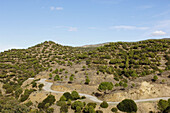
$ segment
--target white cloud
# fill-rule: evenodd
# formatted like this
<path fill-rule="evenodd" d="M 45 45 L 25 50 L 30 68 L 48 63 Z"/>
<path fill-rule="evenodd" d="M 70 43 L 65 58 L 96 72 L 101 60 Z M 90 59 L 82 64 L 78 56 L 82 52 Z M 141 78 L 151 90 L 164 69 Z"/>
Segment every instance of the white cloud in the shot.
<path fill-rule="evenodd" d="M 63 7 L 56 7 L 56 10 L 63 10 Z"/>
<path fill-rule="evenodd" d="M 55 10 L 55 7 L 51 6 L 53 7 L 50 7 L 50 10 Z"/>
<path fill-rule="evenodd" d="M 76 27 L 64 26 L 56 26 L 56 28 L 60 28 L 67 29 L 67 31 L 73 32 L 78 31 L 78 28 Z"/>
<path fill-rule="evenodd" d="M 68 31 L 74 32 L 72 31 L 77 31 L 77 28 L 75 27 L 69 27 Z"/>
<path fill-rule="evenodd" d="M 114 29 L 118 29 L 121 30 L 119 29 L 128 30 L 146 30 L 150 28 L 146 27 L 142 27 L 130 26 L 121 25 L 119 26 L 113 26 L 109 28 Z"/>
<path fill-rule="evenodd" d="M 50 10 L 54 11 L 52 10 L 59 10 L 57 11 L 62 10 L 65 8 L 61 7 L 56 7 L 52 6 L 51 5 Z"/>
<path fill-rule="evenodd" d="M 166 32 L 159 30 L 161 31 L 155 31 L 151 33 L 151 36 L 163 36 L 167 34 Z"/>

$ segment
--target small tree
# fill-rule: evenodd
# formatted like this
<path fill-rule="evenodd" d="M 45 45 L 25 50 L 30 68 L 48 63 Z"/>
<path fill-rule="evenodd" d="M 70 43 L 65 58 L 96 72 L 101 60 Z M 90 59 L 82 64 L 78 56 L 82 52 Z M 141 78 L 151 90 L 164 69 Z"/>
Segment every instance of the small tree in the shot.
<path fill-rule="evenodd" d="M 84 104 L 80 101 L 74 101 L 76 102 L 72 103 L 71 108 L 75 110 L 76 110 L 77 105 L 78 106 L 82 109 L 84 106 Z"/>
<path fill-rule="evenodd" d="M 81 113 L 81 108 L 82 107 L 78 106 L 76 108 L 76 113 Z"/>
<path fill-rule="evenodd" d="M 163 112 L 169 105 L 168 101 L 164 100 L 160 99 L 162 100 L 159 100 L 158 105 L 158 109 Z"/>
<path fill-rule="evenodd" d="M 63 113 L 63 112 L 66 113 L 68 112 L 68 105 L 67 104 L 63 104 L 60 108 L 60 112 Z"/>
<path fill-rule="evenodd" d="M 66 98 L 63 94 L 60 98 L 60 101 L 66 101 Z"/>
<path fill-rule="evenodd" d="M 43 84 L 41 84 L 38 86 L 40 91 L 41 89 L 42 91 L 42 87 L 45 85 Z"/>
<path fill-rule="evenodd" d="M 136 112 L 137 110 L 137 106 L 135 102 L 133 100 L 129 99 L 125 99 L 117 105 L 117 107 L 120 111 L 127 112 Z"/>
<path fill-rule="evenodd" d="M 90 107 L 91 105 L 93 108 L 97 108 L 96 107 L 97 104 L 92 102 L 91 102 L 86 105 Z"/>
<path fill-rule="evenodd" d="M 80 99 L 80 95 L 75 91 L 72 91 L 71 95 L 73 100 L 75 100 Z"/>
<path fill-rule="evenodd" d="M 100 110 L 96 110 L 96 113 L 102 113 L 104 112 Z"/>
<path fill-rule="evenodd" d="M 118 111 L 116 107 L 114 107 L 110 110 L 113 112 L 117 112 Z"/>
<path fill-rule="evenodd" d="M 65 92 L 63 95 L 66 99 L 67 102 L 70 98 L 72 101 L 72 96 L 69 92 Z"/>
<path fill-rule="evenodd" d="M 70 75 L 69 82 L 72 83 L 73 79 L 74 79 L 72 75 L 71 77 Z"/>
<path fill-rule="evenodd" d="M 52 74 L 50 72 L 49 76 L 50 80 L 52 78 Z"/>
<path fill-rule="evenodd" d="M 156 81 L 158 78 L 156 75 L 153 77 L 153 81 Z"/>
<path fill-rule="evenodd" d="M 127 86 L 128 87 L 127 83 L 124 83 L 123 86 L 124 90 Z"/>
<path fill-rule="evenodd" d="M 86 78 L 85 84 L 89 84 L 90 80 L 88 76 Z"/>
<path fill-rule="evenodd" d="M 106 93 L 106 90 L 112 90 L 113 86 L 113 83 L 111 82 L 103 82 L 99 85 L 98 89 L 100 90 L 104 90 Z"/>
<path fill-rule="evenodd" d="M 92 107 L 94 106 L 89 106 L 89 113 L 96 113 L 94 108 Z"/>
<path fill-rule="evenodd" d="M 100 105 L 100 107 L 105 108 L 109 107 L 108 106 L 108 103 L 105 101 L 103 101 Z"/>
<path fill-rule="evenodd" d="M 47 98 L 42 101 L 43 102 L 38 104 L 38 108 L 40 108 L 44 109 L 46 104 L 47 104 L 48 102 L 50 107 L 53 103 L 54 105 L 55 100 L 56 102 L 55 96 L 51 95 L 50 94 Z"/>

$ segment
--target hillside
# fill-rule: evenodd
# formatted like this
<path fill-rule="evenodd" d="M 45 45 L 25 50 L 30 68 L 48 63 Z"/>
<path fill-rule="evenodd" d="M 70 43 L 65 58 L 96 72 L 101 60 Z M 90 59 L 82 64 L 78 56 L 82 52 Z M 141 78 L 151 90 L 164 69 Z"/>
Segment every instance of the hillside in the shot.
<path fill-rule="evenodd" d="M 170 39 L 160 39 L 158 40 L 148 40 L 136 42 L 123 42 L 107 43 L 103 45 L 92 46 L 76 47 L 64 46 L 55 43 L 51 41 L 47 41 L 43 43 L 34 46 L 27 49 L 14 49 L 0 53 L 0 87 L 2 94 L 0 101 L 0 105 L 10 104 L 5 102 L 2 100 L 10 100 L 12 104 L 14 100 L 16 106 L 23 108 L 25 112 L 29 111 L 30 106 L 33 109 L 37 109 L 37 105 L 36 101 L 33 105 L 28 106 L 24 104 L 29 101 L 33 93 L 39 94 L 42 84 L 37 83 L 38 79 L 46 78 L 53 83 L 52 89 L 59 91 L 71 91 L 75 90 L 80 93 L 95 95 L 102 100 L 111 101 L 120 101 L 124 98 L 139 99 L 140 96 L 134 92 L 143 84 L 145 85 L 140 89 L 149 88 L 153 89 L 149 92 L 155 92 L 157 93 L 147 95 L 143 92 L 145 94 L 142 98 L 146 98 L 160 96 L 170 96 L 170 92 L 167 91 L 170 89 L 170 72 Z M 103 82 L 107 82 L 113 84 L 113 88 L 107 90 L 99 86 Z M 37 79 L 27 84 L 27 78 L 35 77 Z M 126 94 L 122 94 L 122 92 L 131 93 L 135 93 L 132 97 Z M 45 93 L 40 94 L 45 96 Z M 15 108 L 11 108 L 12 110 L 17 109 Z M 156 85 L 157 89 L 154 88 Z M 148 82 L 144 84 L 143 82 Z"/>

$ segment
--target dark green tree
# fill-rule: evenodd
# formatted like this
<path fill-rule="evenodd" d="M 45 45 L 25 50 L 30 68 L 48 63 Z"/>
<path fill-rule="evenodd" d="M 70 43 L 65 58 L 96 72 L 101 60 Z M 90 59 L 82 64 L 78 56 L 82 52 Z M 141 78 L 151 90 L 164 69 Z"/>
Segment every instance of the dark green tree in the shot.
<path fill-rule="evenodd" d="M 104 90 L 106 93 L 106 90 L 112 90 L 113 86 L 113 83 L 111 82 L 103 82 L 99 85 L 98 89 L 100 90 Z"/>
<path fill-rule="evenodd" d="M 120 111 L 125 112 L 137 112 L 137 106 L 135 102 L 133 100 L 129 99 L 125 99 L 117 105 L 117 107 Z"/>
<path fill-rule="evenodd" d="M 108 103 L 105 101 L 103 101 L 100 105 L 100 107 L 105 108 L 109 107 L 108 106 Z"/>
<path fill-rule="evenodd" d="M 72 91 L 71 95 L 73 100 L 81 99 L 80 98 L 80 96 L 77 91 Z"/>

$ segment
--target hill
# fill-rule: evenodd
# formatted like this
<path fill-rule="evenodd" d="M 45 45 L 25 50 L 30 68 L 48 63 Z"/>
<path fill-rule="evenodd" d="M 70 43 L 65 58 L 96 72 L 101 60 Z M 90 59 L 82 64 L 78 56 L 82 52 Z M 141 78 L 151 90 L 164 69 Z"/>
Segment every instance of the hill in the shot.
<path fill-rule="evenodd" d="M 133 89 L 139 86 L 140 81 L 146 81 L 151 80 L 158 84 L 162 83 L 168 85 L 169 85 L 169 75 L 161 76 L 159 77 L 155 75 L 161 75 L 161 73 L 167 73 L 170 68 L 170 39 L 160 39 L 158 40 L 148 40 L 136 42 L 122 42 L 108 43 L 96 45 L 80 47 L 76 47 L 64 46 L 55 43 L 51 41 L 47 41 L 43 43 L 34 46 L 27 49 L 14 49 L 0 53 L 0 80 L 1 84 L 0 86 L 3 97 L 2 95 L 1 101 L 5 98 L 7 100 L 12 97 L 17 102 L 16 105 L 20 106 L 20 103 L 26 101 L 29 97 L 32 92 L 38 91 L 38 86 L 35 80 L 29 84 L 27 84 L 23 87 L 24 82 L 29 78 L 33 77 L 38 78 L 49 78 L 49 80 L 54 82 L 53 89 L 58 90 L 71 91 L 75 89 L 80 92 L 90 94 L 94 94 L 99 96 L 99 98 L 107 100 L 113 93 L 118 92 L 123 89 L 123 92 L 127 91 L 131 88 Z M 103 82 L 111 82 L 114 86 L 114 88 L 110 90 L 106 90 L 102 91 L 103 89 L 98 86 Z M 28 110 L 24 104 L 23 109 Z"/>

